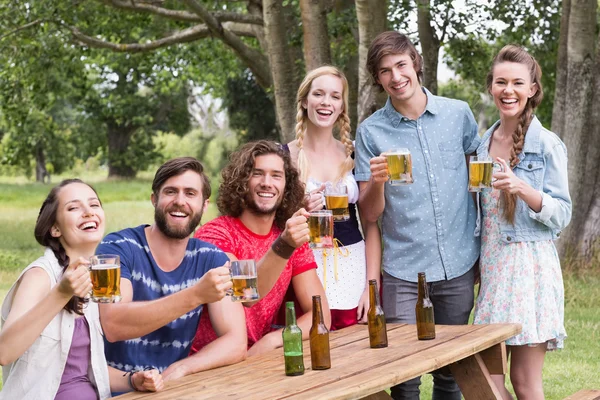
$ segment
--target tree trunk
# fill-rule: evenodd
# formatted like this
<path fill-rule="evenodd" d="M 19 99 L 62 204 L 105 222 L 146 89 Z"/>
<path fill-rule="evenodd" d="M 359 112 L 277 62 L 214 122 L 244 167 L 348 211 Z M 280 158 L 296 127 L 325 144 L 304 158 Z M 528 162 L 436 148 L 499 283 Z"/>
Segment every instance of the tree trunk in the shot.
<path fill-rule="evenodd" d="M 287 28 L 282 4 L 282 0 L 263 0 L 263 6 L 265 33 L 265 39 L 267 43 L 274 91 L 277 118 L 281 129 L 281 139 L 284 144 L 295 139 L 296 94 L 298 86 L 297 75 L 295 69 L 294 59 L 290 55 L 287 37 Z"/>
<path fill-rule="evenodd" d="M 379 90 L 373 84 L 372 78 L 366 67 L 368 49 L 371 43 L 377 35 L 387 29 L 387 0 L 355 0 L 356 10 L 359 29 L 359 48 L 358 53 L 359 57 L 358 64 L 359 68 L 358 73 L 358 122 L 361 122 L 382 106 L 381 100 L 386 96 L 378 96 Z"/>
<path fill-rule="evenodd" d="M 327 16 L 325 6 L 321 0 L 300 0 L 300 8 L 303 28 L 304 56 L 307 72 L 326 64 L 331 64 L 330 44 L 327 26 Z"/>
<path fill-rule="evenodd" d="M 359 68 L 358 63 L 358 56 L 353 54 L 349 59 L 345 66 L 343 71 L 346 76 L 348 81 L 349 91 L 349 103 L 348 107 L 349 107 L 348 113 L 350 118 L 351 128 L 352 133 L 356 132 L 357 120 L 358 98 L 358 72 Z"/>
<path fill-rule="evenodd" d="M 581 235 L 583 237 L 581 258 L 587 267 L 591 260 L 595 259 L 600 251 L 600 244 L 599 240 L 600 232 L 600 176 L 597 171 L 600 166 L 600 107 L 598 107 L 600 100 L 600 34 L 599 34 L 596 51 L 595 68 L 593 75 L 595 80 L 591 114 L 591 122 L 588 126 L 590 130 L 590 142 L 586 144 L 588 148 L 586 174 L 587 178 L 586 181 L 591 185 L 591 204 L 586 214 Z M 584 190 L 588 191 L 586 187 Z"/>
<path fill-rule="evenodd" d="M 122 126 L 113 121 L 107 122 L 108 144 L 108 156 L 109 178 L 134 178 L 136 174 L 135 169 L 128 162 L 127 151 L 131 138 L 137 127 L 131 126 Z"/>
<path fill-rule="evenodd" d="M 565 126 L 564 125 L 565 105 L 566 99 L 568 70 L 565 66 L 567 65 L 568 35 L 569 19 L 571 0 L 563 0 L 562 7 L 562 12 L 560 26 L 560 31 L 557 62 L 557 66 L 555 86 L 555 93 L 553 105 L 552 122 L 551 129 L 562 138 Z"/>
<path fill-rule="evenodd" d="M 422 85 L 428 89 L 432 94 L 437 94 L 437 73 L 439 53 L 440 46 L 440 42 L 431 24 L 430 5 L 430 0 L 418 0 L 417 3 L 418 8 L 417 13 L 418 30 L 420 43 L 421 43 L 423 59 L 423 71 L 424 77 Z"/>
<path fill-rule="evenodd" d="M 45 155 L 42 147 L 39 143 L 36 147 L 35 154 L 36 167 L 35 168 L 36 178 L 36 182 L 46 183 L 50 183 L 50 175 L 47 170 L 46 167 Z"/>
<path fill-rule="evenodd" d="M 579 260 L 591 251 L 589 247 L 595 241 L 596 237 L 585 237 L 585 228 L 592 205 L 598 167 L 595 159 L 591 160 L 595 152 L 590 151 L 596 139 L 592 133 L 592 110 L 594 86 L 596 14 L 597 0 L 571 0 L 567 38 L 567 85 L 564 121 L 568 121 L 568 129 L 564 130 L 562 137 L 569 153 L 568 175 L 570 191 L 573 203 L 573 214 L 571 223 L 563 233 L 559 246 L 560 254 L 572 261 Z"/>

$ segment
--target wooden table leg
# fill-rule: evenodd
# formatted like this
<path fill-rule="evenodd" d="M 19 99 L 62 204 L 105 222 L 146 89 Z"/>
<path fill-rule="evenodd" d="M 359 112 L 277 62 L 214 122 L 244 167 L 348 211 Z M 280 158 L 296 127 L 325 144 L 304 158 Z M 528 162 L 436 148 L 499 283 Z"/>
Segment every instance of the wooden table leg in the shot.
<path fill-rule="evenodd" d="M 503 375 L 507 373 L 507 355 L 505 342 L 503 342 L 498 344 L 480 352 L 480 354 L 490 374 L 498 374 Z"/>
<path fill-rule="evenodd" d="M 465 359 L 461 360 L 449 365 L 451 372 L 460 388 L 465 400 L 502 400 L 501 395 L 491 379 L 490 374 L 482 358 L 478 353 Z"/>
<path fill-rule="evenodd" d="M 380 391 L 382 392 L 375 393 L 362 398 L 361 400 L 388 400 L 392 399 L 392 397 L 384 391 Z"/>

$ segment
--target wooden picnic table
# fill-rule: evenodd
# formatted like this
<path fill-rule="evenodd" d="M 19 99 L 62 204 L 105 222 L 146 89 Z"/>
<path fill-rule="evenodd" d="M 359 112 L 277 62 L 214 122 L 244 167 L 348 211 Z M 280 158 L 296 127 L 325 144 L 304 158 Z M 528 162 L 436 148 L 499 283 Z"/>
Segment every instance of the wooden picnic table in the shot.
<path fill-rule="evenodd" d="M 506 373 L 506 350 L 504 341 L 521 331 L 520 324 L 499 324 L 450 326 L 436 325 L 436 339 L 419 342 L 416 332 L 416 325 L 400 324 L 387 324 L 389 347 L 380 349 L 370 349 L 367 326 L 355 325 L 330 334 L 332 369 L 317 371 L 310 370 L 310 352 L 308 340 L 304 342 L 304 361 L 306 370 L 303 376 L 285 377 L 283 352 L 281 348 L 246 360 L 237 364 L 198 373 L 168 383 L 163 391 L 156 393 L 129 393 L 118 397 L 119 400 L 145 399 L 150 400 L 177 399 L 241 399 L 245 400 L 286 399 L 391 399 L 384 390 L 389 387 L 448 365 L 466 400 L 477 399 L 501 399 L 490 378 L 490 373 Z"/>

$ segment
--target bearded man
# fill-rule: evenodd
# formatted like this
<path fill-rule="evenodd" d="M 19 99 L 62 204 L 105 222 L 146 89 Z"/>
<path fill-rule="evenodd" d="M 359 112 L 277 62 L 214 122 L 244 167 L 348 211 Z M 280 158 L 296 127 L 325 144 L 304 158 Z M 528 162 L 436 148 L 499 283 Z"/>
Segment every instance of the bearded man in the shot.
<path fill-rule="evenodd" d="M 188 156 L 167 161 L 156 172 L 152 186 L 151 201 L 155 209 L 155 224 L 125 229 L 106 236 L 97 249 L 97 254 L 118 254 L 121 262 L 121 302 L 100 305 L 100 317 L 105 336 L 105 350 L 108 364 L 122 370 L 133 371 L 155 368 L 162 372 L 165 381 L 200 371 L 238 362 L 245 358 L 247 347 L 243 307 L 224 295 L 232 287 L 227 256 L 215 246 L 190 237 L 199 223 L 208 203 L 211 192 L 210 183 L 199 161 Z M 209 310 L 210 314 L 209 323 L 218 337 L 213 343 L 191 357 L 188 356 L 201 314 Z"/>
<path fill-rule="evenodd" d="M 222 171 L 222 182 L 219 189 L 218 208 L 222 215 L 201 227 L 196 233 L 195 237 L 216 245 L 228 255 L 230 260 L 253 259 L 257 261 L 259 301 L 252 303 L 244 303 L 249 352 L 248 356 L 260 354 L 282 346 L 282 334 L 275 320 L 288 290 L 291 286 L 299 309 L 297 314 L 304 313 L 297 321 L 303 333 L 303 338 L 307 339 L 312 320 L 312 296 L 317 295 L 321 296 L 326 325 L 330 325 L 330 315 L 325 292 L 316 272 L 316 265 L 312 252 L 308 246 L 309 232 L 307 221 L 308 214 L 302 206 L 304 195 L 304 185 L 300 182 L 298 172 L 292 164 L 289 154 L 274 142 L 263 140 L 248 143 L 230 156 L 230 162 Z M 201 351 L 213 344 L 217 337 L 210 324 L 210 313 L 202 315 L 197 334 L 191 352 Z"/>

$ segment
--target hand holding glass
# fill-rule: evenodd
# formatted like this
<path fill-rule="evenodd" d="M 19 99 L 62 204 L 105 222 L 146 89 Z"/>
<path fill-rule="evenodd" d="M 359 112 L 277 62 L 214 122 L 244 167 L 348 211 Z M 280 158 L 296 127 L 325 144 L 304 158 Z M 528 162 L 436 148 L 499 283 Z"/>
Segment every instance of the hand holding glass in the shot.
<path fill-rule="evenodd" d="M 412 160 L 410 151 L 406 148 L 399 148 L 382 153 L 380 154 L 386 158 L 389 178 L 389 181 L 392 186 L 408 185 L 413 183 L 414 181 L 412 173 Z"/>
<path fill-rule="evenodd" d="M 492 176 L 494 172 L 500 171 L 504 172 L 504 168 L 500 163 L 494 162 L 490 157 L 480 156 L 470 156 L 469 167 L 469 183 L 468 188 L 469 192 L 491 191 L 493 181 Z"/>
<path fill-rule="evenodd" d="M 230 266 L 233 287 L 228 294 L 232 296 L 232 301 L 243 302 L 255 301 L 259 299 L 259 295 L 257 287 L 257 270 L 255 260 L 239 260 L 235 261 L 231 261 Z"/>
<path fill-rule="evenodd" d="M 90 270 L 92 285 L 92 291 L 91 300 L 100 303 L 107 303 L 118 302 L 121 300 L 120 285 L 120 259 L 118 255 L 104 254 L 90 257 Z"/>
<path fill-rule="evenodd" d="M 348 190 L 346 184 L 339 182 L 335 184 L 328 182 L 325 188 L 325 192 L 326 208 L 332 211 L 334 221 L 345 221 L 350 219 L 348 204 Z"/>

